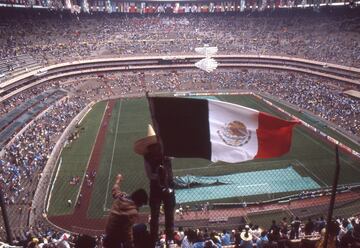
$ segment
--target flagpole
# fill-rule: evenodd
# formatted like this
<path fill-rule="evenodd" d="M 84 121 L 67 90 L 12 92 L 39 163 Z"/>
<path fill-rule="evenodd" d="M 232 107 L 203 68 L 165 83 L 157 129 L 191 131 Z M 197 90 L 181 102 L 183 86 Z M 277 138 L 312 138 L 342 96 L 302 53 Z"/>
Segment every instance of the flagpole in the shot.
<path fill-rule="evenodd" d="M 0 187 L 0 206 L 4 222 L 5 229 L 7 237 L 7 243 L 8 241 L 9 245 L 12 245 L 12 241 L 13 241 L 12 235 L 8 218 L 7 210 L 5 204 L 3 193 L 3 190 L 1 186 Z"/>
<path fill-rule="evenodd" d="M 159 137 L 158 123 L 157 123 L 155 118 L 153 105 L 151 101 L 149 96 L 149 92 L 147 90 L 146 93 L 146 98 L 148 102 L 149 106 L 150 114 L 153 125 L 155 131 L 155 135 L 157 140 L 160 145 L 161 149 L 162 154 L 163 152 L 163 145 L 161 143 L 161 139 Z"/>
<path fill-rule="evenodd" d="M 336 166 L 334 174 L 334 178 L 332 186 L 332 191 L 331 196 L 328 213 L 327 220 L 326 231 L 324 239 L 324 248 L 327 248 L 329 235 L 329 227 L 331 220 L 332 222 L 332 218 L 335 202 L 335 200 L 338 183 L 339 177 L 340 168 L 339 153 L 338 145 L 336 144 L 335 148 L 336 160 Z"/>
<path fill-rule="evenodd" d="M 163 162 L 162 160 L 163 166 L 165 163 L 165 159 L 163 145 L 159 136 L 159 131 L 158 124 L 155 117 L 154 113 L 154 109 L 151 99 L 150 101 L 149 93 L 150 92 L 146 91 L 146 97 L 148 101 L 150 112 L 151 117 L 154 128 L 157 141 L 160 145 L 160 146 L 162 157 Z"/>
<path fill-rule="evenodd" d="M 155 132 L 156 138 L 160 146 L 162 157 L 162 165 L 165 166 L 169 166 L 169 168 L 165 169 L 164 174 L 165 172 L 164 178 L 164 184 L 165 188 L 169 194 L 174 194 L 173 189 L 171 189 L 169 184 L 168 183 L 168 178 L 165 177 L 169 176 L 167 172 L 166 174 L 166 171 L 170 169 L 171 170 L 171 174 L 170 175 L 171 179 L 169 180 L 173 180 L 173 176 L 171 162 L 169 159 L 167 163 L 165 158 L 164 153 L 163 145 L 159 136 L 159 129 L 158 124 L 155 117 L 154 112 L 154 107 L 152 101 L 150 100 L 149 93 L 150 92 L 146 91 L 146 97 L 148 101 L 150 112 L 151 117 Z M 169 242 L 168 244 L 169 238 L 170 237 L 166 237 L 166 247 L 169 248 L 170 246 Z M 174 201 L 176 202 L 176 198 Z M 165 218 L 167 218 L 166 216 L 165 214 Z"/>

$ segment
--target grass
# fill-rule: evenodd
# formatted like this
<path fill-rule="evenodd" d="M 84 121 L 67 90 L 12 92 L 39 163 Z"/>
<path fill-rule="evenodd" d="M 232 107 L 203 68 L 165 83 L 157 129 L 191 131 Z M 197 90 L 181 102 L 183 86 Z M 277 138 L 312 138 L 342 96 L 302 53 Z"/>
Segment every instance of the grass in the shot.
<path fill-rule="evenodd" d="M 110 208 L 112 200 L 110 192 L 113 185 L 115 176 L 119 173 L 124 174 L 124 180 L 122 184 L 122 188 L 129 193 L 138 187 L 147 188 L 147 181 L 143 166 L 143 160 L 141 156 L 137 155 L 133 152 L 133 145 L 136 140 L 142 137 L 146 136 L 147 128 L 147 123 L 150 123 L 150 116 L 146 111 L 147 107 L 147 103 L 145 99 L 122 100 L 116 103 L 110 123 L 110 127 L 106 137 L 106 141 L 103 155 L 101 161 L 100 167 L 97 175 L 89 212 L 89 216 L 93 218 L 101 217 L 105 208 Z"/>
<path fill-rule="evenodd" d="M 48 211 L 50 215 L 60 215 L 73 213 L 73 208 L 68 207 L 67 202 L 70 199 L 74 204 L 79 190 L 79 185 L 70 185 L 69 182 L 70 178 L 74 176 L 78 176 L 82 178 L 85 172 L 89 158 L 101 121 L 106 104 L 106 102 L 100 102 L 93 107 L 92 111 L 88 114 L 79 127 L 80 133 L 80 137 L 64 148 L 61 154 L 62 161 L 60 170 L 58 176 L 54 179 L 55 183 L 54 188 L 51 193 L 51 200 Z"/>
<path fill-rule="evenodd" d="M 103 216 L 106 209 L 110 208 L 112 200 L 110 192 L 116 173 L 122 173 L 124 177 L 122 188 L 129 193 L 137 188 L 148 188 L 148 181 L 145 175 L 142 157 L 133 153 L 133 143 L 140 138 L 146 136 L 147 128 L 150 118 L 146 99 L 122 99 L 117 102 L 113 111 L 106 137 L 105 145 L 95 183 L 90 207 L 87 215 L 92 218 L 98 218 Z M 209 161 L 201 159 L 175 159 L 173 163 L 174 176 L 179 176 L 189 174 L 206 176 L 223 175 L 234 173 L 282 168 L 292 164 L 298 173 L 303 176 L 309 176 L 319 184 L 324 187 L 331 185 L 335 166 L 335 155 L 333 146 L 313 135 L 304 127 L 299 126 L 294 129 L 292 147 L 289 153 L 279 158 L 263 160 L 256 160 L 235 164 L 228 164 L 220 162 L 214 164 Z M 59 173 L 59 178 L 68 178 L 70 172 L 81 176 L 84 171 L 97 130 L 104 107 L 104 103 L 98 103 L 88 115 L 82 125 L 89 125 L 81 135 L 79 140 L 73 143 L 71 151 L 67 148 L 62 152 L 63 164 Z M 78 187 L 65 187 L 57 180 L 52 194 L 60 197 L 52 198 L 50 206 L 50 215 L 69 213 L 70 209 L 66 205 L 66 200 L 76 196 Z M 263 111 L 285 119 L 289 117 L 253 96 L 245 95 L 239 96 L 218 96 L 220 100 L 227 101 Z M 340 184 L 360 182 L 360 168 L 359 161 L 346 154 L 341 154 L 341 163 Z M 238 201 L 267 200 L 270 195 L 258 195 L 239 199 L 227 199 L 218 201 Z M 283 196 L 283 192 L 270 197 Z"/>

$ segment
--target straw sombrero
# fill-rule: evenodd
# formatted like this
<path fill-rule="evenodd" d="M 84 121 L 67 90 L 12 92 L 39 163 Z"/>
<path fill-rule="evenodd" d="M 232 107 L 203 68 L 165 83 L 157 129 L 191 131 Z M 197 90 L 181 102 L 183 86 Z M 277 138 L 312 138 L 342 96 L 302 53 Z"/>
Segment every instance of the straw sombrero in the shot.
<path fill-rule="evenodd" d="M 245 236 L 246 232 L 247 231 L 243 231 L 240 235 L 241 239 L 244 241 L 252 241 L 252 234 L 248 232 L 248 237 Z"/>
<path fill-rule="evenodd" d="M 134 150 L 137 154 L 141 155 L 145 155 L 148 151 L 148 146 L 158 143 L 157 140 L 155 132 L 152 126 L 149 123 L 148 128 L 148 132 L 147 137 L 137 140 L 134 145 Z"/>

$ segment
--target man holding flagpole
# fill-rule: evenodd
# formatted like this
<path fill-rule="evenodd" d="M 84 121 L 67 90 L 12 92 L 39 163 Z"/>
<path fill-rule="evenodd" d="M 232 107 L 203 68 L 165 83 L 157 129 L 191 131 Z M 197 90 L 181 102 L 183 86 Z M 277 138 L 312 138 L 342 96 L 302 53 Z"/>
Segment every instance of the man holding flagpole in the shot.
<path fill-rule="evenodd" d="M 155 133 L 151 125 L 148 126 L 148 136 L 135 142 L 134 149 L 136 153 L 144 157 L 144 164 L 146 173 L 150 183 L 150 198 L 149 203 L 151 211 L 150 228 L 150 234 L 152 243 L 151 247 L 155 247 L 155 244 L 158 239 L 159 220 L 160 209 L 162 202 L 164 206 L 165 220 L 165 227 L 166 239 L 169 245 L 173 238 L 174 228 L 175 199 L 175 195 L 173 187 L 173 180 L 172 167 L 170 158 L 162 155 L 161 147 L 157 140 Z"/>

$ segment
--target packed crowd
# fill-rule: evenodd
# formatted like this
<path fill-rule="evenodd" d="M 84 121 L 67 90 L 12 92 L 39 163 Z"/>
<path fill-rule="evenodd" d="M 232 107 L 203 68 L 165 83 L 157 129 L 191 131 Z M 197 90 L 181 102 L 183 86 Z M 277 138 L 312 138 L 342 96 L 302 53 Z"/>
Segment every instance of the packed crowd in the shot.
<path fill-rule="evenodd" d="M 300 243 L 305 247 L 322 247 L 324 238 L 326 224 L 326 220 L 322 217 L 314 219 L 301 220 L 297 217 L 291 218 L 284 217 L 281 221 L 272 220 L 269 226 L 260 226 L 255 224 L 243 222 L 239 224 L 238 228 L 230 230 L 225 229 L 220 232 L 219 230 L 206 228 L 184 228 L 180 226 L 174 233 L 173 237 L 174 243 L 173 247 L 190 248 L 219 248 L 225 246 L 229 246 L 249 248 L 256 247 L 260 248 L 265 247 L 291 247 L 290 243 Z M 101 247 L 104 236 L 91 237 L 86 235 L 79 236 L 56 230 L 42 223 L 36 228 L 31 227 L 24 231 L 22 236 L 14 237 L 13 245 L 23 247 L 41 247 L 45 248 L 54 247 Z M 360 221 L 359 217 L 355 217 L 345 218 L 337 217 L 329 224 L 330 243 L 336 244 L 336 247 L 358 247 L 360 240 Z M 146 225 L 142 224 L 138 224 L 133 227 L 134 235 L 134 243 L 136 248 L 147 248 L 146 243 L 149 236 Z M 165 234 L 161 231 L 155 248 L 165 247 Z"/>
<path fill-rule="evenodd" d="M 60 247 L 64 248 L 81 247 L 85 248 L 86 247 L 90 248 L 93 247 L 101 247 L 101 237 L 92 237 L 85 235 L 74 235 L 61 231 L 55 229 L 43 223 L 36 228 L 32 227 L 26 229 L 21 236 L 16 236 L 12 242 L 13 247 L 38 248 L 53 248 Z"/>
<path fill-rule="evenodd" d="M 6 148 L 0 158 L 0 182 L 4 195 L 4 200 L 8 207 L 8 211 L 11 218 L 11 224 L 15 227 L 26 225 L 29 211 L 38 211 L 32 207 L 32 201 L 38 181 L 42 175 L 42 171 L 57 140 L 71 120 L 85 107 L 87 100 L 81 97 L 72 97 L 74 98 L 64 100 L 56 104 L 46 112 L 42 116 L 35 120 L 30 125 L 22 134 L 16 136 L 12 143 Z"/>
<path fill-rule="evenodd" d="M 46 62 L 53 63 L 91 57 L 127 55 L 146 55 L 185 54 L 194 53 L 194 48 L 207 43 L 219 48 L 220 53 L 229 54 L 252 54 L 281 55 L 311 59 L 358 67 L 360 66 L 360 39 L 357 27 L 358 17 L 355 13 L 338 13 L 334 10 L 330 15 L 303 11 L 277 12 L 272 14 L 256 15 L 240 15 L 226 14 L 204 15 L 192 14 L 184 16 L 129 16 L 100 14 L 73 16 L 64 12 L 57 13 L 42 11 L 38 13 L 32 9 L 32 12 L 16 13 L 16 18 L 11 14 L 0 15 L 0 49 L 1 59 L 15 55 L 24 54 L 40 57 Z"/>
<path fill-rule="evenodd" d="M 55 85 L 49 84 L 44 84 L 46 85 L 41 85 L 21 92 L 13 97 L 10 98 L 4 101 L 0 102 L 0 115 L 2 115 L 9 112 L 22 103 L 28 99 L 29 99 L 49 89 Z"/>
<path fill-rule="evenodd" d="M 309 219 L 303 223 L 298 217 L 288 220 L 285 216 L 278 224 L 274 219 L 268 229 L 251 224 L 243 224 L 239 226 L 237 230 L 225 230 L 221 233 L 214 231 L 194 229 L 189 229 L 184 232 L 180 228 L 175 234 L 176 243 L 183 248 L 198 247 L 209 247 L 214 248 L 229 245 L 235 245 L 235 247 L 253 247 L 254 245 L 261 248 L 265 246 L 274 244 L 283 247 L 288 246 L 288 242 L 295 241 L 321 243 L 324 234 L 322 231 L 326 226 L 326 222 L 322 217 L 315 220 Z M 336 241 L 340 247 L 348 247 L 348 244 L 354 245 L 355 243 L 360 241 L 360 224 L 358 218 L 352 218 L 346 219 L 338 218 L 328 226 L 334 226 L 334 236 L 336 236 Z"/>
<path fill-rule="evenodd" d="M 87 75 L 85 76 L 72 77 L 71 79 L 66 79 L 47 82 L 43 84 L 39 85 L 23 91 L 1 102 L 0 103 L 0 115 L 6 114 L 15 108 L 28 99 L 30 99 L 39 94 L 48 90 L 53 89 L 63 89 L 68 91 L 71 96 L 79 95 L 89 101 L 94 100 L 98 100 L 106 96 L 110 96 L 111 95 L 108 91 L 107 87 L 98 80 L 98 76 L 94 75 Z"/>

